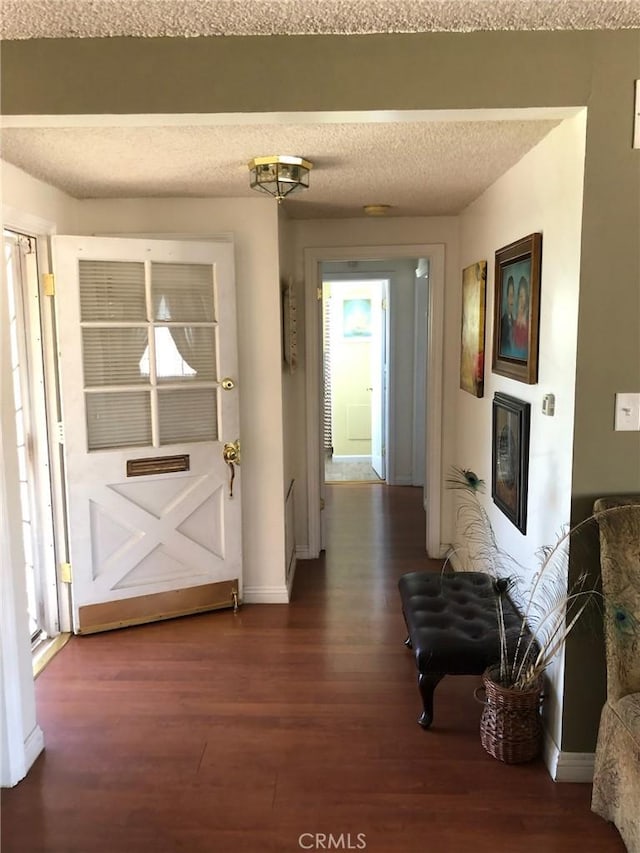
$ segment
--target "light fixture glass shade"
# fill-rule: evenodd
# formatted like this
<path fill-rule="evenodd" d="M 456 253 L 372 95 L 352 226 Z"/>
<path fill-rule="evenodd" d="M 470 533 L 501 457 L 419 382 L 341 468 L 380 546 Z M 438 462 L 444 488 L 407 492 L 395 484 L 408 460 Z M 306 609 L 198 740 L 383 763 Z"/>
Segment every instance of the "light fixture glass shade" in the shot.
<path fill-rule="evenodd" d="M 309 172 L 312 167 L 312 163 L 300 157 L 292 156 L 275 155 L 273 156 L 253 158 L 248 165 L 250 172 L 250 184 L 251 188 L 268 194 L 276 198 L 279 202 L 291 193 L 308 188 L 309 184 Z"/>

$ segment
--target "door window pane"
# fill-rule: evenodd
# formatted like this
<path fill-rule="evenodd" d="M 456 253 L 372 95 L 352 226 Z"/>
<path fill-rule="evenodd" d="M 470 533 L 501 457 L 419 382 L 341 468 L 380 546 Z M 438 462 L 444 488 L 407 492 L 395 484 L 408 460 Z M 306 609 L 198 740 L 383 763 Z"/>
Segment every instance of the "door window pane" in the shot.
<path fill-rule="evenodd" d="M 148 446 L 152 444 L 151 423 L 150 391 L 135 391 L 133 392 L 91 393 L 85 394 L 88 443 L 88 450 L 94 450 L 135 446 Z"/>
<path fill-rule="evenodd" d="M 216 389 L 210 388 L 199 389 L 191 388 L 183 390 L 167 390 L 158 392 L 160 445 L 195 441 L 214 441 L 218 440 L 217 400 Z"/>
<path fill-rule="evenodd" d="M 144 263 L 94 260 L 79 260 L 80 299 L 81 321 L 125 321 L 146 320 L 146 308 Z"/>
<path fill-rule="evenodd" d="M 141 368 L 141 358 L 148 346 L 148 335 L 146 326 L 138 328 L 86 328 L 82 329 L 84 377 L 85 386 L 90 387 L 148 382 L 148 370 L 146 376 Z"/>
<path fill-rule="evenodd" d="M 207 264 L 151 263 L 151 275 L 153 310 L 153 319 L 157 321 L 190 322 L 215 322 L 213 266 Z"/>
<path fill-rule="evenodd" d="M 156 365 L 158 383 L 184 379 L 206 381 L 216 381 L 216 371 L 214 341 L 215 331 L 213 327 L 172 327 L 155 327 Z"/>

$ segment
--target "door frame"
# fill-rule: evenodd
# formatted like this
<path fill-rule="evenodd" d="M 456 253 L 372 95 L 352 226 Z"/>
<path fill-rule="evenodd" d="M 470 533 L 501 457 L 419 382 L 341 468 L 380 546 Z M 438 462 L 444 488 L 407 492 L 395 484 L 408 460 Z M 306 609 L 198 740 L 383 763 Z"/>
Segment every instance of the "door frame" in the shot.
<path fill-rule="evenodd" d="M 371 359 L 372 386 L 375 390 L 375 382 L 379 383 L 379 390 L 371 398 L 380 404 L 376 407 L 372 405 L 371 430 L 372 439 L 371 448 L 371 466 L 382 481 L 386 483 L 389 478 L 389 447 L 395 447 L 395 440 L 392 446 L 389 437 L 390 430 L 389 379 L 391 373 L 390 330 L 391 311 L 390 296 L 391 292 L 390 279 L 386 278 L 381 280 L 379 312 L 379 321 L 373 333 L 373 340 L 377 342 L 375 365 L 373 355 Z M 380 470 L 374 465 L 374 434 L 378 431 L 380 442 L 379 448 L 380 454 L 375 456 L 375 460 Z M 375 431 L 373 426 L 374 420 L 377 426 Z"/>
<path fill-rule="evenodd" d="M 392 442 L 390 438 L 393 434 L 394 428 L 389 397 L 388 376 L 391 371 L 390 362 L 391 356 L 389 350 L 391 303 L 390 273 L 384 272 L 357 272 L 341 273 L 337 272 L 323 273 L 320 268 L 320 281 L 319 286 L 321 290 L 325 282 L 331 283 L 350 282 L 379 282 L 382 286 L 382 298 L 386 303 L 383 311 L 382 320 L 385 354 L 385 363 L 382 370 L 387 372 L 384 377 L 382 392 L 382 412 L 380 416 L 380 426 L 382 434 L 382 442 L 387 451 Z M 385 475 L 382 479 L 386 482 L 390 479 L 389 470 L 393 470 L 393 458 L 390 459 L 387 452 L 385 467 Z M 324 387 L 324 364 L 322 358 L 322 340 L 321 342 L 320 364 L 322 373 L 320 388 Z M 320 322 L 324 320 L 321 315 Z"/>
<path fill-rule="evenodd" d="M 428 296 L 426 421 L 425 482 L 423 501 L 426 515 L 426 549 L 429 557 L 441 557 L 443 553 L 441 541 L 441 460 L 442 438 L 442 381 L 444 357 L 444 272 L 445 244 L 423 244 L 401 245 L 390 245 L 311 248 L 304 249 L 305 290 L 306 434 L 307 487 L 309 557 L 316 558 L 322 549 L 321 483 L 322 445 L 320 422 L 322 363 L 321 302 L 317 296 L 321 283 L 320 266 L 322 262 L 353 260 L 383 260 L 427 257 L 430 265 Z"/>
<path fill-rule="evenodd" d="M 53 222 L 3 204 L 2 210 L 3 227 L 35 238 L 38 279 L 29 293 L 29 298 L 39 303 L 40 325 L 36 329 L 34 320 L 26 331 L 28 348 L 39 346 L 42 353 L 42 370 L 37 376 L 31 375 L 30 384 L 43 382 L 44 392 L 36 407 L 36 422 L 34 427 L 38 456 L 39 480 L 36 484 L 39 508 L 51 522 L 45 521 L 45 529 L 41 532 L 47 559 L 53 560 L 52 577 L 47 579 L 48 590 L 46 594 L 49 601 L 45 605 L 49 613 L 57 611 L 57 628 L 52 635 L 71 632 L 72 623 L 69 587 L 61 578 L 61 564 L 67 560 L 66 503 L 64 480 L 64 465 L 59 438 L 60 409 L 58 392 L 57 343 L 55 328 L 55 301 L 44 294 L 43 276 L 51 272 L 49 238 L 58 230 Z M 30 388 L 29 392 L 31 397 L 36 389 Z"/>

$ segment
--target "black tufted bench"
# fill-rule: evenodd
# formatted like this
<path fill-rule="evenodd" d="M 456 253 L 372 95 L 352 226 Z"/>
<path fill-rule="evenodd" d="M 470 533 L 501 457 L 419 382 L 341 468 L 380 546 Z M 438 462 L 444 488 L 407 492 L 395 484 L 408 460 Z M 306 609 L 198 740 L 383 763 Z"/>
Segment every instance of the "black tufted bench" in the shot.
<path fill-rule="evenodd" d="M 497 621 L 496 595 L 493 578 L 484 572 L 455 572 L 451 573 L 413 572 L 402 576 L 399 581 L 403 613 L 408 631 L 406 645 L 413 650 L 418 671 L 418 683 L 424 709 L 418 721 L 422 727 L 429 728 L 433 719 L 433 696 L 436 685 L 446 674 L 481 674 L 489 666 L 500 661 L 500 645 Z M 503 608 L 508 647 L 513 649 L 519 635 L 522 619 L 509 599 L 503 595 Z"/>

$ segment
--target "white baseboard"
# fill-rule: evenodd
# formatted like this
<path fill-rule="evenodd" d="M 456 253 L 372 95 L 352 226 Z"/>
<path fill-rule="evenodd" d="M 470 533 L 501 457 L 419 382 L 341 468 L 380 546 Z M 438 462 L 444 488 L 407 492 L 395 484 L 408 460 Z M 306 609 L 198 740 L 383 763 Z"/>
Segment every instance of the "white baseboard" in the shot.
<path fill-rule="evenodd" d="M 297 554 L 295 551 L 294 553 L 288 576 L 286 582 L 288 600 L 290 602 L 293 585 L 294 578 L 297 566 Z"/>
<path fill-rule="evenodd" d="M 595 753 L 561 752 L 549 734 L 545 732 L 543 748 L 543 759 L 551 777 L 554 781 L 564 783 L 592 783 L 595 759 Z"/>
<path fill-rule="evenodd" d="M 335 455 L 335 454 L 331 457 L 332 461 L 340 463 L 343 462 L 371 462 L 371 455 Z"/>
<path fill-rule="evenodd" d="M 395 475 L 392 477 L 387 476 L 387 481 L 388 485 L 399 486 L 413 486 L 413 479 L 411 475 Z"/>
<path fill-rule="evenodd" d="M 35 761 L 43 750 L 45 745 L 43 732 L 37 724 L 26 739 L 24 744 L 25 756 L 25 763 L 27 773 Z"/>
<path fill-rule="evenodd" d="M 316 559 L 319 557 L 319 553 L 314 553 L 307 546 L 303 547 L 296 547 L 296 560 L 307 560 Z"/>
<path fill-rule="evenodd" d="M 270 586 L 260 587 L 244 586 L 243 591 L 243 603 L 252 604 L 289 604 L 289 593 L 286 585 L 281 586 Z"/>

